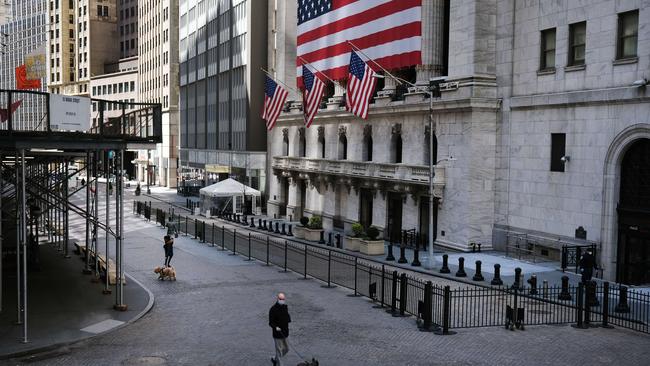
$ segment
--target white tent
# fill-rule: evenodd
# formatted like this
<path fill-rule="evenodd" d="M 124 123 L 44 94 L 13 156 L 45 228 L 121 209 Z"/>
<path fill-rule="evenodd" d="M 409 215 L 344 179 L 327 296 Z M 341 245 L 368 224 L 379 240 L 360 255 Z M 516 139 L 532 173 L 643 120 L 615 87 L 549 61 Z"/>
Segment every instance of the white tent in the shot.
<path fill-rule="evenodd" d="M 213 207 L 219 211 L 226 211 L 230 206 L 230 211 L 236 213 L 242 213 L 245 197 L 252 196 L 252 212 L 257 214 L 257 197 L 261 196 L 260 191 L 245 185 L 231 178 L 229 178 L 204 188 L 200 189 L 200 193 L 202 204 L 201 206 L 204 212 L 209 212 Z"/>

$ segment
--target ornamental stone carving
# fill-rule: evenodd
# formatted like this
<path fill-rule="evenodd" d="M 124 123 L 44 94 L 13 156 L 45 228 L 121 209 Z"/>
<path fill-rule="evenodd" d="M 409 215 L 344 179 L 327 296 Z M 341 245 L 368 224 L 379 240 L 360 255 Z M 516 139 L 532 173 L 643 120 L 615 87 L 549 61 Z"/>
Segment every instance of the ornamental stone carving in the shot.
<path fill-rule="evenodd" d="M 346 135 L 347 129 L 348 128 L 344 125 L 340 125 L 338 128 L 338 132 L 339 136 L 343 136 Z"/>
<path fill-rule="evenodd" d="M 401 134 L 402 130 L 402 125 L 399 123 L 395 124 L 392 127 L 391 133 L 394 135 L 398 135 Z"/>
<path fill-rule="evenodd" d="M 303 138 L 305 135 L 305 129 L 306 128 L 302 127 L 298 129 L 298 133 L 300 138 Z"/>
<path fill-rule="evenodd" d="M 367 124 L 364 126 L 363 133 L 364 138 L 367 138 L 372 137 L 372 125 L 368 124 Z"/>
<path fill-rule="evenodd" d="M 289 130 L 288 128 L 283 128 L 282 130 L 283 138 L 288 138 Z"/>
<path fill-rule="evenodd" d="M 318 126 L 317 132 L 319 140 L 324 138 L 324 126 Z"/>

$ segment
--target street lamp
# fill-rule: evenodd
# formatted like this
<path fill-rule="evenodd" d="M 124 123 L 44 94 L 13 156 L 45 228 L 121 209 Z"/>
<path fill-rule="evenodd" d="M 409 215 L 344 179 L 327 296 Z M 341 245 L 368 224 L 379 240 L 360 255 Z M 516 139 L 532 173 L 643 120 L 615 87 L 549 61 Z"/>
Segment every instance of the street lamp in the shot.
<path fill-rule="evenodd" d="M 416 92 L 421 92 L 426 94 L 429 99 L 429 193 L 429 209 L 428 232 L 428 268 L 432 270 L 434 263 L 433 253 L 434 229 L 434 210 L 434 188 L 435 166 L 442 161 L 455 161 L 456 159 L 451 156 L 444 158 L 434 162 L 434 125 L 433 102 L 434 98 L 441 98 L 440 85 L 446 78 L 445 76 L 430 78 L 428 87 L 417 85 L 398 77 L 388 74 L 393 78 L 414 88 Z M 375 78 L 385 78 L 384 75 L 375 74 Z"/>

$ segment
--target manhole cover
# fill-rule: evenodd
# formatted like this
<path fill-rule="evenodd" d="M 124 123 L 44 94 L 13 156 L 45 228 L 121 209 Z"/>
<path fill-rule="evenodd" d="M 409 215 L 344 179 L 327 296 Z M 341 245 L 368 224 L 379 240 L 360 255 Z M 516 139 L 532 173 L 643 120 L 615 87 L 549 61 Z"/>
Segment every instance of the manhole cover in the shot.
<path fill-rule="evenodd" d="M 143 365 L 141 366 L 150 365 L 166 365 L 166 359 L 162 357 L 154 356 L 146 356 L 124 360 L 122 364 L 126 366 L 138 366 Z"/>

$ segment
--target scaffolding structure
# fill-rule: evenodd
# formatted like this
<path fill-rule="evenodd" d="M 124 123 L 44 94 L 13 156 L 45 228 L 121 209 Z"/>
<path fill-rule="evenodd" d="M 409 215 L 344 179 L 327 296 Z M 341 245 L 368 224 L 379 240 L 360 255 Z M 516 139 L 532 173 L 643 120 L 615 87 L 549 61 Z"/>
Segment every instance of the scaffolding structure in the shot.
<path fill-rule="evenodd" d="M 15 308 L 17 323 L 22 325 L 22 342 L 28 342 L 28 272 L 39 267 L 39 243 L 43 241 L 55 246 L 63 259 L 69 258 L 73 244 L 84 253 L 84 272 L 97 282 L 103 277 L 103 294 L 115 293 L 114 310 L 123 311 L 128 309 L 124 298 L 123 215 L 124 159 L 126 151 L 144 149 L 153 149 L 162 139 L 161 105 L 149 103 L 128 103 L 95 99 L 91 100 L 96 115 L 88 131 L 55 131 L 50 122 L 50 93 L 19 90 L 0 90 L 0 112 L 4 111 L 5 118 L 0 123 L 0 312 L 13 310 L 2 307 L 5 290 L 2 277 L 8 264 L 15 265 L 17 300 Z M 12 120 L 12 107 L 16 101 L 40 99 L 48 106 L 45 116 L 37 116 L 39 123 L 31 124 L 29 130 L 16 128 Z M 85 243 L 73 243 L 70 239 L 70 215 L 78 215 L 85 220 Z M 111 110 L 121 110 L 121 117 L 106 119 L 104 113 L 110 105 Z M 75 194 L 85 191 L 85 204 L 76 204 L 70 200 Z M 105 199 L 105 214 L 102 221 L 99 210 L 99 201 Z M 105 235 L 104 249 L 98 241 L 101 230 Z M 100 197 L 100 180 L 105 181 L 104 197 Z M 71 178 L 85 183 L 80 186 L 70 184 Z M 116 242 L 111 254 L 110 239 Z M 114 191 L 114 204 L 111 206 L 111 191 Z M 111 272 L 114 272 L 114 284 L 111 284 Z M 111 211 L 115 217 L 111 220 Z"/>

